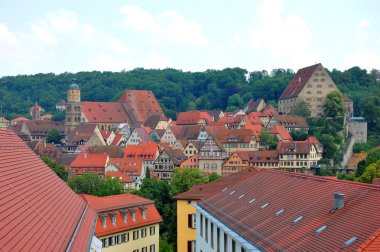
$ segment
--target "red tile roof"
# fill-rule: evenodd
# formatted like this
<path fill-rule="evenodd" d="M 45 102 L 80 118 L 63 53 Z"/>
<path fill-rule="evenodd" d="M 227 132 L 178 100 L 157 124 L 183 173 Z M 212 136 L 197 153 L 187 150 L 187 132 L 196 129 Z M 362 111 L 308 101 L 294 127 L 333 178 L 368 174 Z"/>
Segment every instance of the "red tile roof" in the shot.
<path fill-rule="evenodd" d="M 199 205 L 213 216 L 236 232 L 242 235 L 251 243 L 266 251 L 356 251 L 370 238 L 377 235 L 380 225 L 380 187 L 371 185 L 339 180 L 333 180 L 317 176 L 299 174 L 270 170 L 260 170 L 255 174 L 223 191 L 219 190 L 215 195 L 201 201 Z M 334 211 L 334 192 L 341 192 L 344 196 L 344 207 Z M 355 236 L 357 240 L 345 248 L 344 243 Z M 317 230 L 324 225 L 328 227 L 317 235 Z M 279 212 L 282 208 L 284 212 Z M 300 220 L 295 223 L 296 219 Z"/>
<path fill-rule="evenodd" d="M 11 130 L 0 130 L 0 221 L 0 246 L 3 251 L 67 251 L 71 238 L 73 242 L 70 251 L 87 251 L 92 238 L 92 229 L 95 218 L 95 212 L 86 206 L 86 202 L 77 195 L 28 147 Z M 78 226 L 78 233 L 74 232 Z"/>
<path fill-rule="evenodd" d="M 126 122 L 130 123 L 131 119 L 125 110 L 122 104 L 118 102 L 82 102 L 82 111 L 85 116 L 90 123 L 121 123 Z"/>
<path fill-rule="evenodd" d="M 212 118 L 207 111 L 188 111 L 186 112 L 179 112 L 177 119 L 177 125 L 195 125 L 200 123 L 203 118 L 207 124 L 212 121 Z"/>
<path fill-rule="evenodd" d="M 119 170 L 120 171 L 127 174 L 131 176 L 140 176 L 142 171 L 143 164 L 143 160 L 140 158 L 111 158 L 109 162 L 111 164 L 112 164 L 118 168 Z"/>
<path fill-rule="evenodd" d="M 126 104 L 127 110 L 134 122 L 144 123 L 151 115 L 155 114 L 159 114 L 163 115 L 163 111 L 161 107 L 155 97 L 152 91 L 142 90 L 126 90 L 119 100 L 118 102 Z"/>
<path fill-rule="evenodd" d="M 51 114 L 46 114 L 42 116 L 39 118 L 42 120 L 46 119 L 49 120 L 54 116 Z"/>
<path fill-rule="evenodd" d="M 115 137 L 112 142 L 111 145 L 119 145 L 121 140 L 122 140 L 123 136 L 122 134 L 116 134 Z"/>
<path fill-rule="evenodd" d="M 76 158 L 71 164 L 71 168 L 105 168 L 105 167 L 108 163 L 109 158 L 107 154 L 96 154 L 80 153 Z"/>
<path fill-rule="evenodd" d="M 142 158 L 143 160 L 150 161 L 155 161 L 158 148 L 158 147 L 157 143 L 153 142 L 149 142 L 151 143 L 141 143 L 138 145 L 130 145 L 126 147 L 124 153 L 124 157 L 135 158 Z"/>
<path fill-rule="evenodd" d="M 273 127 L 272 127 L 269 133 L 272 134 L 279 135 L 282 140 L 284 140 L 291 141 L 292 139 L 292 138 L 289 132 L 286 130 L 285 129 L 282 125 L 277 125 Z"/>
<path fill-rule="evenodd" d="M 90 195 L 83 195 L 83 198 L 89 203 L 90 207 L 97 211 L 98 217 L 96 225 L 95 234 L 98 237 L 119 232 L 162 222 L 162 219 L 155 206 L 154 201 L 131 194 L 123 194 L 119 195 L 115 195 L 103 197 L 99 197 Z M 102 214 L 106 214 L 107 222 L 107 227 L 103 227 L 101 219 Z M 109 214 L 116 214 L 116 225 L 113 225 Z M 127 212 L 127 223 L 125 223 L 121 212 Z M 131 214 L 134 210 L 136 214 L 136 220 L 132 221 Z M 146 217 L 144 220 L 142 213 L 142 209 L 146 209 Z M 155 231 L 159 233 L 159 230 Z"/>
<path fill-rule="evenodd" d="M 280 97 L 279 100 L 292 98 L 298 96 L 300 92 L 301 92 L 312 75 L 318 67 L 322 67 L 322 65 L 320 64 L 316 64 L 311 66 L 300 69 L 298 71 L 294 77 L 283 92 Z"/>
<path fill-rule="evenodd" d="M 123 173 L 120 171 L 108 171 L 110 172 L 106 172 L 105 177 L 109 176 L 113 178 L 117 178 L 120 183 L 133 183 L 134 181 L 134 180 L 130 178 L 127 174 Z"/>
<path fill-rule="evenodd" d="M 315 144 L 315 143 L 303 141 L 292 141 L 290 142 L 279 142 L 276 149 L 279 153 L 280 154 L 290 154 L 288 153 L 295 154 L 309 154 L 311 150 L 312 147 L 314 146 L 317 151 L 318 149 Z"/>
<path fill-rule="evenodd" d="M 109 130 L 100 130 L 100 132 L 104 140 L 107 140 L 111 135 L 113 131 Z"/>
<path fill-rule="evenodd" d="M 27 121 L 30 119 L 23 117 L 18 117 L 10 121 L 12 122 Z"/>
<path fill-rule="evenodd" d="M 295 115 L 274 115 L 272 119 L 273 120 L 274 119 L 278 124 L 283 126 L 286 128 L 309 128 L 309 126 L 304 117 Z"/>
<path fill-rule="evenodd" d="M 180 167 L 198 167 L 199 169 L 199 155 L 197 154 L 195 154 L 185 161 L 181 163 Z"/>

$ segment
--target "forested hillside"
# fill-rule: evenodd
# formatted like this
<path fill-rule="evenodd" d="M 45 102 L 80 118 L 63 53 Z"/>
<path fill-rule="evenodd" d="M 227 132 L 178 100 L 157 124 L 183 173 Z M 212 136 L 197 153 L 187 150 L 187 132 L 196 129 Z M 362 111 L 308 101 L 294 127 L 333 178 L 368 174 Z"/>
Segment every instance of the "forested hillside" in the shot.
<path fill-rule="evenodd" d="M 22 75 L 11 77 L 0 77 L 0 114 L 10 119 L 23 115 L 27 115 L 29 109 L 36 100 L 48 112 L 53 112 L 56 103 L 62 99 L 66 99 L 66 92 L 68 85 L 75 81 L 81 88 L 82 100 L 89 101 L 116 101 L 125 89 L 145 89 L 153 91 L 167 115 L 174 118 L 179 111 L 194 109 L 216 109 L 231 110 L 244 107 L 245 103 L 252 99 L 262 98 L 275 105 L 278 98 L 295 73 L 291 70 L 276 69 L 269 73 L 265 71 L 256 71 L 252 72 L 239 68 L 229 68 L 222 70 L 208 70 L 204 72 L 185 72 L 173 69 L 153 70 L 139 68 L 130 71 L 118 72 L 81 72 L 77 73 Z M 357 66 L 343 72 L 334 69 L 329 73 L 341 91 L 350 97 L 354 102 L 356 114 L 368 117 L 371 127 L 378 127 L 378 122 L 380 106 L 380 83 L 376 81 L 375 76 Z"/>

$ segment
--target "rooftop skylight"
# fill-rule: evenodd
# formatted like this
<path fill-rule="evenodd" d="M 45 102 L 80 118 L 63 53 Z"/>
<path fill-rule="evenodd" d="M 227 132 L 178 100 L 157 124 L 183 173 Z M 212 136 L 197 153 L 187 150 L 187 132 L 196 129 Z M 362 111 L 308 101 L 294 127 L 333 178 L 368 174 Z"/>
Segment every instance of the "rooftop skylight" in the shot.
<path fill-rule="evenodd" d="M 256 199 L 254 198 L 250 200 L 249 203 L 249 204 L 253 203 Z"/>
<path fill-rule="evenodd" d="M 234 190 L 229 193 L 231 195 L 235 193 L 235 190 Z"/>
<path fill-rule="evenodd" d="M 283 213 L 284 211 L 284 209 L 282 209 L 276 212 L 276 214 L 277 216 Z"/>
<path fill-rule="evenodd" d="M 349 246 L 357 240 L 357 237 L 354 236 L 345 242 L 344 243 L 344 247 L 348 247 Z"/>
<path fill-rule="evenodd" d="M 327 227 L 325 224 L 324 226 L 322 226 L 316 230 L 316 234 L 318 234 L 324 231 Z"/>
<path fill-rule="evenodd" d="M 238 199 L 240 199 L 244 197 L 246 195 L 243 194 L 239 196 Z"/>
<path fill-rule="evenodd" d="M 293 224 L 297 223 L 303 219 L 303 216 L 300 216 L 296 218 L 293 222 Z"/>
<path fill-rule="evenodd" d="M 268 206 L 270 204 L 268 203 L 265 204 L 260 207 L 263 208 L 264 208 Z"/>

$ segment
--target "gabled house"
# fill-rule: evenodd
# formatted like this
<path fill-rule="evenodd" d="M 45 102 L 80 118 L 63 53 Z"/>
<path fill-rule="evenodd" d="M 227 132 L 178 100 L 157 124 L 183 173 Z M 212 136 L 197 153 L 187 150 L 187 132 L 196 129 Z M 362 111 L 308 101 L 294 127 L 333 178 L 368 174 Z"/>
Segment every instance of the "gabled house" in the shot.
<path fill-rule="evenodd" d="M 122 134 L 126 140 L 127 139 L 130 137 L 130 136 L 133 130 L 133 128 L 131 124 L 129 123 L 121 123 L 119 124 L 118 124 L 113 128 L 117 134 Z"/>
<path fill-rule="evenodd" d="M 102 251 L 124 251 L 159 252 L 159 223 L 163 221 L 152 200 L 146 199 L 133 194 L 121 194 L 116 195 L 101 197 L 89 195 L 82 195 L 85 200 L 89 205 L 97 213 L 95 229 L 95 236 L 101 240 Z"/>
<path fill-rule="evenodd" d="M 219 142 L 217 140 L 212 134 L 209 134 L 207 138 L 203 143 L 199 151 L 199 168 L 207 172 L 211 172 L 212 173 L 214 172 L 220 175 L 222 174 L 222 166 L 225 160 L 228 156 L 228 155 L 222 144 Z"/>
<path fill-rule="evenodd" d="M 100 132 L 104 141 L 105 141 L 106 145 L 111 145 L 111 144 L 113 141 L 115 137 L 115 133 L 113 131 L 109 130 L 101 130 Z"/>
<path fill-rule="evenodd" d="M 248 157 L 250 152 L 246 151 L 240 151 L 233 153 L 226 161 L 222 167 L 222 175 L 224 176 L 241 171 L 249 167 Z"/>
<path fill-rule="evenodd" d="M 247 122 L 248 119 L 246 114 L 242 113 L 244 114 L 238 114 L 231 116 L 226 116 L 219 118 L 219 120 L 218 122 L 222 123 L 229 129 L 239 129 L 243 127 Z"/>
<path fill-rule="evenodd" d="M 206 125 L 210 122 L 212 121 L 212 117 L 210 116 L 208 112 L 204 111 L 188 111 L 186 112 L 179 112 L 176 123 L 178 125 Z"/>
<path fill-rule="evenodd" d="M 135 181 L 131 178 L 125 173 L 120 172 L 122 171 L 110 171 L 108 172 L 106 171 L 105 177 L 110 177 L 113 179 L 117 179 L 120 184 L 122 184 L 124 189 L 131 189 L 135 188 L 134 185 Z"/>
<path fill-rule="evenodd" d="M 263 169 L 263 168 L 268 169 L 278 169 L 279 167 L 279 154 L 277 150 L 266 150 L 264 151 L 256 151 L 249 153 L 248 158 L 249 165 L 252 166 Z"/>
<path fill-rule="evenodd" d="M 277 126 L 273 126 L 270 130 L 269 133 L 276 136 L 279 141 L 285 141 L 287 142 L 292 141 L 292 138 L 289 132 L 281 125 L 275 125 Z"/>
<path fill-rule="evenodd" d="M 123 146 L 127 145 L 126 144 L 126 140 L 123 134 L 115 134 L 115 136 L 110 145 Z"/>
<path fill-rule="evenodd" d="M 202 142 L 198 141 L 193 141 L 195 142 L 189 142 L 185 147 L 183 151 L 183 152 L 187 158 L 189 158 L 193 156 L 193 155 L 198 153 L 202 145 Z"/>
<path fill-rule="evenodd" d="M 92 146 L 102 146 L 106 145 L 106 144 L 102 135 L 97 125 L 93 124 L 84 124 L 76 126 L 73 130 L 70 131 L 70 132 L 68 136 L 67 135 L 67 140 L 65 144 L 65 148 L 66 148 L 68 152 L 74 152 L 77 148 L 79 146 L 85 146 L 83 145 Z"/>
<path fill-rule="evenodd" d="M 328 73 L 320 63 L 305 68 L 299 69 L 279 98 L 278 105 L 278 111 L 283 114 L 291 114 L 294 106 L 300 101 L 306 102 L 310 111 L 311 117 L 319 117 L 324 115 L 323 106 L 326 100 L 327 94 L 333 91 L 338 91 L 338 89 Z"/>
<path fill-rule="evenodd" d="M 215 122 L 219 120 L 219 118 L 225 116 L 224 112 L 221 110 L 210 110 L 206 112 L 208 112 L 208 113 L 211 117 L 213 122 Z"/>
<path fill-rule="evenodd" d="M 274 115 L 269 121 L 266 128 L 270 130 L 273 126 L 280 125 L 284 127 L 288 132 L 299 130 L 304 132 L 308 132 L 309 128 L 309 126 L 304 117 L 295 115 Z"/>
<path fill-rule="evenodd" d="M 189 141 L 185 139 L 178 139 L 173 146 L 172 149 L 178 149 L 182 151 L 184 151 L 185 147 L 188 145 Z"/>
<path fill-rule="evenodd" d="M 124 154 L 124 158 L 138 158 L 142 160 L 143 161 L 143 165 L 144 175 L 146 170 L 153 170 L 153 163 L 159 155 L 159 151 L 157 143 L 153 142 L 149 143 L 142 143 L 138 145 L 131 145 L 126 147 L 125 150 Z"/>
<path fill-rule="evenodd" d="M 23 121 L 21 129 L 21 133 L 27 136 L 31 141 L 35 141 L 43 139 L 45 139 L 49 133 L 52 129 L 57 129 L 63 139 L 65 137 L 65 133 L 64 126 L 63 122 L 42 121 L 42 120 L 37 121 L 35 120 L 30 120 L 28 121 Z"/>
<path fill-rule="evenodd" d="M 231 155 L 233 153 L 237 151 L 254 151 L 258 149 L 259 148 L 259 144 L 255 135 L 251 130 L 247 129 L 229 129 L 231 130 L 226 130 L 213 135 L 217 138 L 217 140 L 223 145 L 225 152 L 226 150 L 227 155 Z"/>
<path fill-rule="evenodd" d="M 144 122 L 144 126 L 147 126 L 151 128 L 152 130 L 157 129 L 165 129 L 171 124 L 172 120 L 163 115 L 157 114 L 159 115 L 152 115 Z"/>
<path fill-rule="evenodd" d="M 141 187 L 142 181 L 145 178 L 146 172 L 144 169 L 143 162 L 141 158 L 111 158 L 106 168 L 106 173 L 113 172 L 120 172 L 127 175 L 133 180 L 133 183 L 129 185 L 130 187 L 134 189 L 138 189 Z"/>
<path fill-rule="evenodd" d="M 144 127 L 138 127 L 134 129 L 132 133 L 128 139 L 126 143 L 126 146 L 133 145 L 137 145 L 141 143 L 147 143 L 154 142 L 154 141 Z"/>
<path fill-rule="evenodd" d="M 318 162 L 322 157 L 322 153 L 318 151 L 317 145 L 313 142 L 303 141 L 294 141 L 290 142 L 279 142 L 277 146 L 277 150 L 279 154 L 279 168 L 284 171 L 301 172 L 310 172 L 310 168 L 318 164 Z"/>
<path fill-rule="evenodd" d="M 250 100 L 247 104 L 246 108 L 243 111 L 247 114 L 251 113 L 252 112 L 261 112 L 264 108 L 266 105 L 265 100 L 261 98 L 256 100 Z"/>
<path fill-rule="evenodd" d="M 181 163 L 187 160 L 187 158 L 183 153 L 181 150 L 169 149 L 165 149 L 158 157 L 155 161 L 154 164 L 154 168 L 153 172 L 157 174 L 158 178 L 167 180 L 171 179 L 171 177 L 174 171 L 174 169 L 180 167 Z"/>
<path fill-rule="evenodd" d="M 189 125 L 187 126 L 181 126 L 178 134 L 177 139 L 185 139 L 191 142 L 194 141 L 198 141 L 198 139 L 197 139 L 203 127 L 204 126 L 198 125 Z"/>
<path fill-rule="evenodd" d="M 186 161 L 182 162 L 180 166 L 181 168 L 185 167 L 194 168 L 199 168 L 199 155 L 197 154 L 192 155 L 194 156 L 189 157 Z"/>
<path fill-rule="evenodd" d="M 103 176 L 105 175 L 105 169 L 107 166 L 109 162 L 109 156 L 106 154 L 96 154 L 80 153 L 71 164 L 70 167 L 70 171 L 73 175 L 90 174 L 97 174 Z"/>
<path fill-rule="evenodd" d="M 181 126 L 169 126 L 166 130 L 164 134 L 163 134 L 161 138 L 161 142 L 166 143 L 170 146 L 172 147 L 175 143 L 179 137 L 178 137 L 181 130 Z"/>

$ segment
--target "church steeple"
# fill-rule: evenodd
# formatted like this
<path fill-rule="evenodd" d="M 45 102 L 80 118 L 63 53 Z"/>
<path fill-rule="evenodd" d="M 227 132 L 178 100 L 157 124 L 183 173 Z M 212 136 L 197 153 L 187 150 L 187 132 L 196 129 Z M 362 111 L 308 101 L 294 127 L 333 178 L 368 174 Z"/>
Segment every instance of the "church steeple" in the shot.
<path fill-rule="evenodd" d="M 42 109 L 43 108 L 39 106 L 37 100 L 34 105 L 35 106 L 32 106 L 30 110 L 30 114 L 32 118 L 32 120 L 40 120 Z"/>
<path fill-rule="evenodd" d="M 80 89 L 78 85 L 74 83 L 69 86 L 67 93 L 66 115 L 65 122 L 65 128 L 66 138 L 70 132 L 77 126 L 81 124 L 81 104 Z"/>

